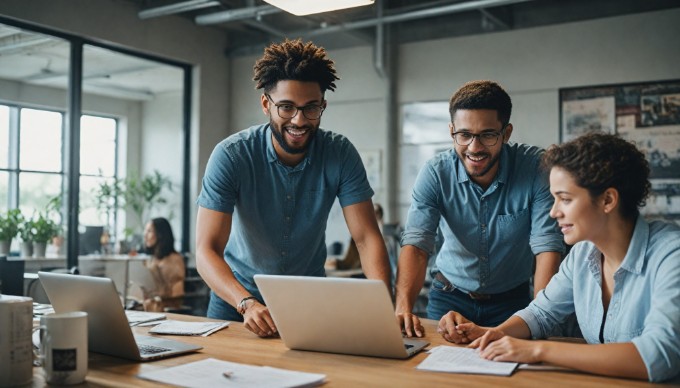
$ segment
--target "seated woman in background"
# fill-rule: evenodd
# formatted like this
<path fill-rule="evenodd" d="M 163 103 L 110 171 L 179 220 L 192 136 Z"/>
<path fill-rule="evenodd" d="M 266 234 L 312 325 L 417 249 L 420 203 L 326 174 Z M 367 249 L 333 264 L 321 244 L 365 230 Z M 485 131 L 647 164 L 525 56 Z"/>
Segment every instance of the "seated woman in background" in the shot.
<path fill-rule="evenodd" d="M 144 289 L 144 310 L 149 311 L 162 311 L 166 308 L 177 308 L 181 306 L 184 293 L 184 283 L 186 270 L 183 256 L 174 249 L 174 236 L 168 220 L 164 218 L 154 218 L 146 224 L 144 232 L 144 241 L 147 251 L 151 256 L 145 264 L 154 279 L 155 289 L 150 290 Z"/>
<path fill-rule="evenodd" d="M 550 170 L 550 190 L 555 199 L 550 215 L 557 219 L 566 243 L 575 244 L 550 283 L 527 308 L 518 312 L 496 328 L 485 328 L 477 326 L 455 312 L 450 312 L 440 320 L 438 331 L 449 341 L 460 343 L 472 342 L 469 347 L 479 348 L 481 357 L 492 360 L 530 363 L 543 362 L 602 375 L 660 381 L 678 377 L 680 372 L 680 226 L 659 221 L 648 222 L 638 213 L 650 191 L 649 168 L 644 156 L 634 145 L 614 135 L 602 134 L 588 134 L 567 143 L 549 148 L 543 157 L 544 166 Z M 574 311 L 586 344 L 521 340 L 546 338 Z"/>

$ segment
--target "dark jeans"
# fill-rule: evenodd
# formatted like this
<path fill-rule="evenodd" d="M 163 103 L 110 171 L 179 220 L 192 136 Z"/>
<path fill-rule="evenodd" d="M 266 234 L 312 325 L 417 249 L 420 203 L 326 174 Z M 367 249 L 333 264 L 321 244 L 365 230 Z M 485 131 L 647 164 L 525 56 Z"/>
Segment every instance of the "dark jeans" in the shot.
<path fill-rule="evenodd" d="M 454 288 L 450 290 L 445 290 L 445 284 L 434 278 L 429 293 L 429 298 L 427 308 L 427 318 L 437 320 L 450 311 L 456 311 L 479 326 L 494 327 L 502 323 L 516 312 L 526 307 L 531 301 L 528 284 L 526 286 L 526 292 L 518 292 L 511 296 L 495 298 L 493 296 L 487 300 L 475 300 L 463 292 Z"/>
<path fill-rule="evenodd" d="M 207 313 L 207 318 L 219 319 L 238 322 L 243 322 L 243 318 L 233 306 L 223 300 L 219 297 L 212 291 L 210 293 L 210 300 Z"/>

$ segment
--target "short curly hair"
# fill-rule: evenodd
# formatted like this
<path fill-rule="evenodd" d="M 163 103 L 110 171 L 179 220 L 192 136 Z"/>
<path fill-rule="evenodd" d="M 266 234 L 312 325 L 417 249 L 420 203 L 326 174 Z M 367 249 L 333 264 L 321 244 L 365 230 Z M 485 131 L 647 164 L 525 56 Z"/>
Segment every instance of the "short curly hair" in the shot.
<path fill-rule="evenodd" d="M 465 110 L 472 110 L 485 109 L 496 110 L 500 122 L 504 125 L 509 124 L 512 108 L 512 103 L 510 98 L 506 91 L 497 83 L 489 80 L 476 80 L 467 82 L 454 93 L 449 102 L 449 111 L 452 123 L 454 118 L 456 111 L 460 109 Z"/>
<path fill-rule="evenodd" d="M 334 81 L 339 80 L 333 61 L 328 58 L 324 48 L 316 46 L 311 42 L 303 43 L 300 39 L 292 40 L 287 39 L 279 44 L 275 43 L 265 48 L 263 57 L 256 61 L 254 68 L 254 75 L 253 79 L 256 83 L 256 89 L 263 89 L 268 92 L 275 88 L 278 82 L 284 80 L 291 80 L 318 83 L 323 94 L 327 90 L 334 91 L 336 86 Z"/>
<path fill-rule="evenodd" d="M 651 189 L 649 180 L 650 168 L 644 154 L 632 143 L 625 140 L 616 135 L 600 133 L 591 133 L 579 137 L 564 144 L 551 146 L 544 154 L 542 158 L 542 166 L 547 171 L 555 167 L 562 168 L 572 175 L 578 185 L 588 190 L 593 199 L 602 194 L 607 188 L 613 188 L 618 191 L 620 199 L 620 211 L 622 216 L 627 219 L 635 219 L 639 214 L 639 208 L 644 206 Z"/>

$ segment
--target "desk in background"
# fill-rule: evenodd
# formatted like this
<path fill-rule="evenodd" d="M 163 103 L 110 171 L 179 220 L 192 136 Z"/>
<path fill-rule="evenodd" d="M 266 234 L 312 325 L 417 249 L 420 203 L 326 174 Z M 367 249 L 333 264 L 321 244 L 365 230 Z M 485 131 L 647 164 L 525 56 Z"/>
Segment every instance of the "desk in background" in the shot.
<path fill-rule="evenodd" d="M 518 371 L 509 377 L 441 373 L 420 371 L 414 368 L 428 356 L 423 351 L 408 360 L 398 360 L 291 350 L 287 349 L 280 339 L 262 339 L 247 331 L 241 323 L 234 322 L 229 327 L 207 337 L 193 337 L 171 336 L 171 338 L 200 345 L 205 348 L 198 353 L 145 363 L 134 362 L 90 352 L 88 376 L 83 386 L 158 387 L 159 383 L 136 378 L 137 374 L 212 357 L 221 360 L 256 365 L 263 365 L 313 373 L 321 373 L 327 375 L 327 382 L 322 387 L 362 387 L 369 386 L 392 387 L 455 386 L 470 387 L 489 387 L 493 386 L 516 387 L 572 387 L 577 386 L 600 387 L 657 387 L 658 385 L 638 381 L 603 377 L 573 372 L 541 371 Z M 423 320 L 430 346 L 449 344 L 436 333 L 436 321 Z M 32 387 L 46 387 L 42 368 L 35 367 Z M 205 318 L 169 314 L 168 318 L 194 321 L 209 320 Z M 135 334 L 145 334 L 149 328 L 133 327 Z"/>

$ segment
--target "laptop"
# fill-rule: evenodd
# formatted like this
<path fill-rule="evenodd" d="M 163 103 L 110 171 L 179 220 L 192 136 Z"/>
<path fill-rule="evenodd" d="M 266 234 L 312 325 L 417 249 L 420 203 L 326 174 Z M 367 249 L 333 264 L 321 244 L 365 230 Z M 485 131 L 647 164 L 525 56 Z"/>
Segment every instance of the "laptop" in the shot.
<path fill-rule="evenodd" d="M 378 280 L 270 275 L 255 275 L 254 279 L 264 299 L 284 344 L 291 349 L 391 358 L 408 358 L 427 346 L 429 342 L 419 339 L 403 338 L 395 316 L 390 296 L 384 283 Z"/>
<path fill-rule="evenodd" d="M 147 361 L 197 351 L 203 347 L 153 336 L 133 335 L 119 296 L 112 280 L 108 278 L 55 273 L 51 272 L 39 272 L 38 276 L 56 313 L 75 311 L 84 311 L 88 313 L 88 346 L 90 351 L 101 353 L 137 361 Z"/>

